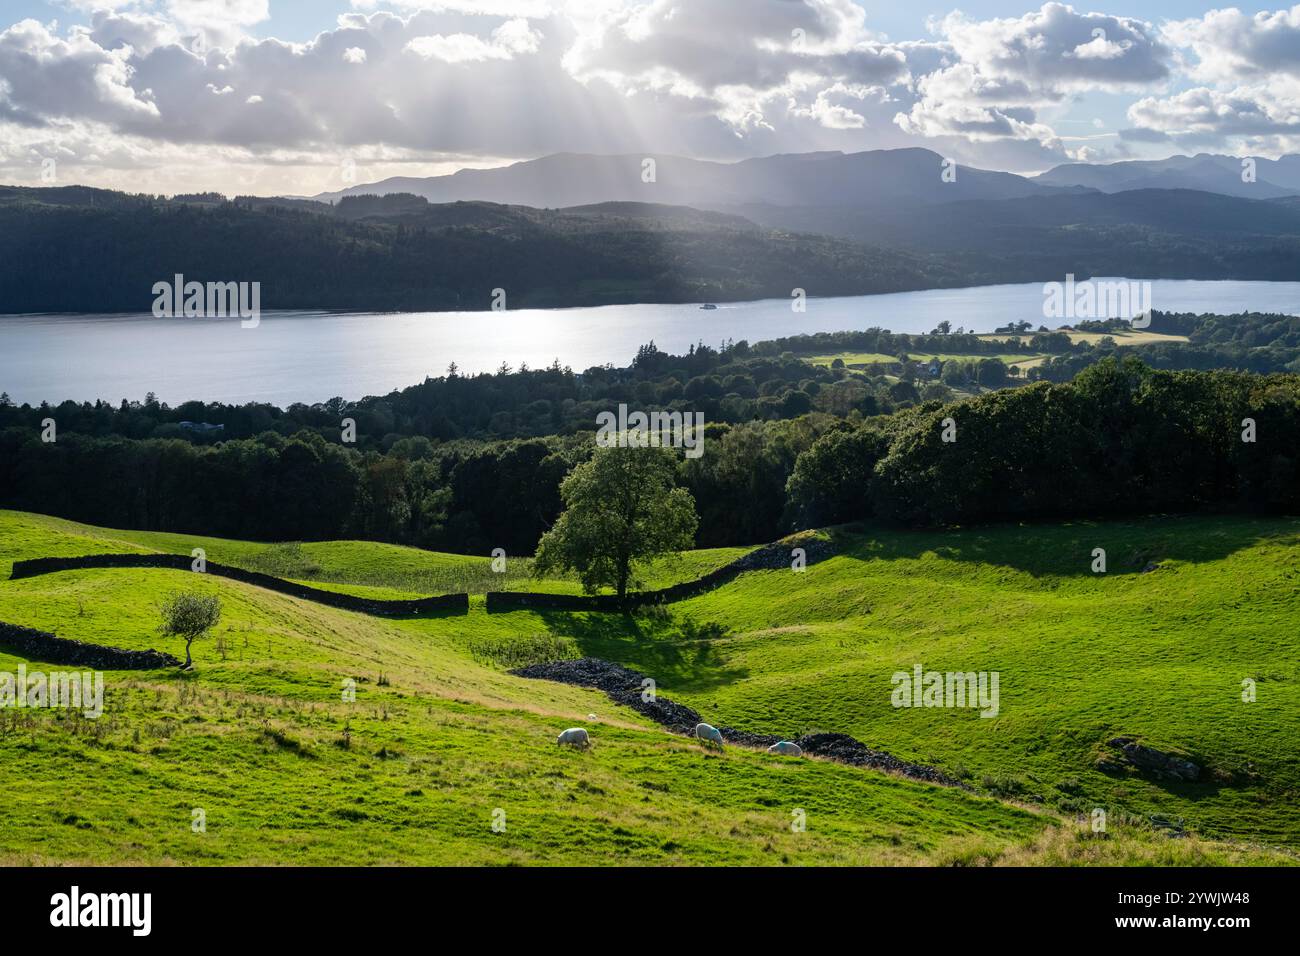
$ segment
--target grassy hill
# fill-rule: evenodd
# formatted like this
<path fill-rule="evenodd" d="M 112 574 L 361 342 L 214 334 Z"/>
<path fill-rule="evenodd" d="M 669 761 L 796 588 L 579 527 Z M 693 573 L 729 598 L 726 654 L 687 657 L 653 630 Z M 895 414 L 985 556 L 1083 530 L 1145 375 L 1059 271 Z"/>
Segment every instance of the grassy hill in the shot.
<path fill-rule="evenodd" d="M 692 663 L 676 676 L 671 695 L 735 727 L 779 731 L 838 730 L 917 761 L 944 765 L 986 790 L 1042 799 L 1065 810 L 1104 806 L 1179 819 L 1201 832 L 1290 843 L 1300 842 L 1300 811 L 1295 801 L 1300 759 L 1294 724 L 1300 712 L 1300 521 L 1220 518 L 1170 518 L 1127 523 L 977 529 L 955 533 L 896 533 L 881 538 L 843 537 L 841 555 L 798 574 L 755 574 L 673 609 L 680 616 L 724 622 L 735 634 L 704 647 L 666 647 L 652 640 L 631 640 L 605 620 L 582 644 L 588 654 L 624 659 L 654 674 L 660 658 L 680 653 Z M 1001 714 L 991 721 L 969 711 L 892 708 L 889 676 L 919 663 L 927 669 L 1001 672 Z M 1121 734 L 1136 735 L 1162 750 L 1186 750 L 1221 777 L 1218 782 L 1174 785 L 1104 774 L 1092 767 L 1106 740 Z M 1091 551 L 1105 547 L 1110 567 L 1104 576 L 1091 573 Z M 1242 680 L 1257 681 L 1257 701 L 1242 702 Z"/>
<path fill-rule="evenodd" d="M 336 541 L 272 544 L 176 533 L 103 529 L 48 516 L 26 515 L 24 521 L 0 525 L 0 575 L 8 576 L 14 560 L 37 556 L 60 557 L 108 553 L 149 552 L 188 554 L 200 547 L 208 560 L 311 584 L 318 587 L 384 598 L 408 598 L 443 593 L 524 590 L 579 594 L 583 591 L 576 575 L 550 577 L 540 580 L 531 577 L 531 557 L 507 556 L 505 572 L 493 572 L 491 558 L 437 553 L 411 547 L 368 541 Z M 648 590 L 695 579 L 742 556 L 749 548 L 735 547 L 697 550 L 656 561 L 644 575 Z"/>
<path fill-rule="evenodd" d="M 520 612 L 488 615 L 477 593 L 468 612 L 389 621 L 324 607 L 232 581 L 166 570 L 87 570 L 0 582 L 0 620 L 123 648 L 171 648 L 156 634 L 158 601 L 179 587 L 221 594 L 226 611 L 216 636 L 195 646 L 196 672 L 108 672 L 104 716 L 95 721 L 67 711 L 0 710 L 0 758 L 17 786 L 0 808 L 0 863 L 514 863 L 795 864 L 1128 862 L 1199 863 L 1290 862 L 1300 834 L 1297 669 L 1300 520 L 1164 519 L 1124 524 L 834 536 L 839 554 L 804 571 L 753 571 L 706 595 L 642 616 Z M 828 729 L 967 777 L 974 794 L 813 759 L 792 760 L 734 747 L 714 757 L 592 691 L 513 676 L 506 669 L 538 656 L 606 656 L 654 675 L 661 694 L 698 708 L 710 722 L 785 734 Z M 277 562 L 339 587 L 406 589 L 473 560 L 360 542 L 271 546 L 99 529 L 30 514 L 0 511 L 0 577 L 18 558 L 204 546 L 211 561 Z M 890 673 L 912 667 L 1001 671 L 1001 716 L 984 721 L 971 711 L 890 708 Z M 1098 747 L 1117 732 L 1194 755 L 1216 771 L 1214 782 L 1171 786 L 1095 770 Z M 699 554 L 651 576 L 664 584 L 723 563 L 731 553 Z M 554 734 L 573 725 L 589 726 L 596 746 L 587 754 L 557 750 Z M 1095 840 L 1077 820 L 1096 805 L 1110 812 L 1110 838 Z M 1158 814 L 1206 836 L 1172 840 L 1145 823 Z M 1087 567 L 1092 547 L 1107 547 L 1112 572 L 1095 578 Z M 1258 680 L 1258 701 L 1241 703 L 1241 679 Z M 191 832 L 193 809 L 206 811 L 207 833 Z M 357 681 L 356 703 L 340 700 L 345 678 Z M 727 635 L 704 639 L 699 624 L 720 623 Z M 807 832 L 790 831 L 793 810 L 806 812 Z M 15 671 L 21 660 L 0 651 L 0 670 Z M 505 811 L 505 832 L 491 829 L 496 809 Z"/>

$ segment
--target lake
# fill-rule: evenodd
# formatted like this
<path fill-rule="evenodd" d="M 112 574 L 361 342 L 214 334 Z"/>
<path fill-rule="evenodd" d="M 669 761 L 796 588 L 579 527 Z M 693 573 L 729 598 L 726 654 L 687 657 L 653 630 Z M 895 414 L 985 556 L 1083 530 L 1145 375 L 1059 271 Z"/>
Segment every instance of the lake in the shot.
<path fill-rule="evenodd" d="M 149 390 L 172 405 L 191 399 L 237 403 L 260 401 L 282 406 L 385 393 L 442 374 L 453 361 L 464 374 L 495 370 L 500 364 L 544 366 L 556 359 L 578 371 L 607 363 L 629 365 L 639 345 L 653 340 L 663 350 L 680 353 L 699 340 L 715 348 L 726 339 L 758 341 L 792 334 L 882 327 L 896 332 L 927 333 L 941 320 L 981 333 L 1020 319 L 1053 327 L 1067 323 L 1043 318 L 1043 285 L 1033 283 L 854 297 L 808 299 L 806 312 L 795 313 L 786 299 L 724 304 L 709 312 L 694 305 L 647 304 L 552 310 L 383 314 L 369 313 L 267 312 L 256 328 L 242 328 L 238 319 L 154 318 L 151 314 L 0 316 L 0 388 L 18 402 L 143 399 Z M 1156 310 L 1229 313 L 1252 311 L 1300 314 L 1300 282 L 1154 280 L 1151 301 Z"/>

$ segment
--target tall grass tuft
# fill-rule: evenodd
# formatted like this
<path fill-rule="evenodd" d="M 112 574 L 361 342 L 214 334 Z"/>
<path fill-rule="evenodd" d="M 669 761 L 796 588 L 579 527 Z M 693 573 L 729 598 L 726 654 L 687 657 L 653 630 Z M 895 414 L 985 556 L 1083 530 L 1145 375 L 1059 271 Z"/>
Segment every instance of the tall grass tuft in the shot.
<path fill-rule="evenodd" d="M 470 643 L 469 650 L 474 659 L 482 664 L 510 669 L 559 660 L 576 659 L 582 655 L 572 638 L 548 633 L 520 637 L 493 637 L 477 639 Z"/>

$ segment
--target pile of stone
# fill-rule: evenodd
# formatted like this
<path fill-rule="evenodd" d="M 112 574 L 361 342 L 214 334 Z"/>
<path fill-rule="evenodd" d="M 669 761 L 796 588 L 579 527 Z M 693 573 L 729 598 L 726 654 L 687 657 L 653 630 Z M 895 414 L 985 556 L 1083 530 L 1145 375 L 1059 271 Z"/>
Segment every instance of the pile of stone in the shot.
<path fill-rule="evenodd" d="M 647 694 L 646 676 L 616 663 L 596 658 L 581 658 L 534 664 L 511 671 L 515 675 L 529 678 L 542 679 L 601 690 L 615 702 L 629 707 L 677 733 L 689 734 L 702 719 L 696 711 L 655 694 Z"/>
<path fill-rule="evenodd" d="M 851 736 L 837 733 L 818 733 L 803 736 L 794 741 L 806 752 L 855 766 L 863 766 L 895 773 L 924 781 L 969 789 L 962 783 L 933 767 L 904 761 L 886 752 L 869 748 Z"/>
<path fill-rule="evenodd" d="M 517 676 L 547 680 L 601 690 L 615 702 L 627 706 L 679 734 L 690 735 L 702 718 L 697 711 L 656 694 L 646 694 L 646 675 L 618 664 L 596 658 L 582 658 L 534 664 L 511 671 Z M 968 789 L 965 785 L 933 767 L 907 762 L 880 750 L 873 750 L 851 736 L 837 733 L 807 734 L 797 738 L 718 727 L 725 741 L 733 745 L 763 750 L 782 740 L 792 740 L 802 748 L 803 752 L 846 764 L 896 773 L 918 780 Z"/>

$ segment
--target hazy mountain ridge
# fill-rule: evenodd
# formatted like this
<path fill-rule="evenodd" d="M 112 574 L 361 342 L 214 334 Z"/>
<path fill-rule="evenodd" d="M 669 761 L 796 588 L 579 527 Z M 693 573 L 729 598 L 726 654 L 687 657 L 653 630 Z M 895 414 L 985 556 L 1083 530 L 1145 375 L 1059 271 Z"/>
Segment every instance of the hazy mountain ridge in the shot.
<path fill-rule="evenodd" d="M 919 212 L 915 207 L 803 206 L 746 205 L 718 208 L 748 218 L 764 227 L 820 233 L 941 258 L 977 284 L 1057 280 L 1066 275 L 1123 275 L 1133 278 L 1294 280 L 1300 273 L 1300 203 L 1290 196 L 1274 200 L 1249 200 L 1193 190 L 1142 190 L 1119 193 L 1062 194 L 1001 200 L 974 200 L 932 205 Z"/>
<path fill-rule="evenodd" d="M 1039 281 L 1067 274 L 1122 274 L 1140 278 L 1224 278 L 1293 279 L 1300 271 L 1300 216 L 1285 200 L 1300 193 L 1300 157 L 1257 161 L 1257 182 L 1242 184 L 1239 158 L 1208 155 L 1106 165 L 1069 164 L 1034 178 L 957 166 L 945 177 L 945 160 L 937 152 L 912 148 L 851 153 L 829 152 L 777 155 L 728 164 L 655 156 L 654 182 L 642 182 L 642 157 L 558 154 L 497 169 L 461 171 L 450 176 L 395 181 L 353 187 L 350 194 L 379 193 L 398 183 L 435 200 L 484 200 L 550 207 L 607 205 L 647 199 L 739 216 L 764 228 L 828 235 L 947 259 L 971 283 Z"/>
<path fill-rule="evenodd" d="M 945 158 L 921 147 L 847 153 L 832 151 L 776 155 L 726 163 L 657 155 L 613 155 L 560 153 L 490 169 L 466 169 L 441 177 L 395 177 L 317 195 L 315 201 L 332 202 L 350 195 L 410 193 L 437 203 L 474 200 L 552 208 L 616 201 L 639 201 L 678 205 L 840 205 L 873 207 L 1021 198 L 1097 191 L 1111 193 L 1143 189 L 1191 189 L 1251 199 L 1270 199 L 1300 194 L 1300 155 L 1285 155 L 1276 160 L 1254 157 L 1254 182 L 1243 182 L 1243 157 L 1204 153 L 1156 160 L 1131 160 L 1105 164 L 1067 163 L 1032 177 L 957 164 L 955 177 L 943 178 Z M 645 182 L 645 161 L 654 160 L 653 182 Z"/>
<path fill-rule="evenodd" d="M 1247 157 L 1201 153 L 1194 156 L 1174 156 L 1160 160 L 1135 160 L 1104 164 L 1071 163 L 1058 166 L 1033 178 L 1033 182 L 1060 187 L 1079 186 L 1110 193 L 1139 189 L 1192 189 L 1252 199 L 1268 199 L 1300 194 L 1300 155 L 1285 155 L 1276 160 L 1254 157 L 1254 182 L 1243 181 L 1243 162 Z"/>
<path fill-rule="evenodd" d="M 944 181 L 944 157 L 927 149 L 912 148 L 851 153 L 832 152 L 782 154 L 726 164 L 673 156 L 555 154 L 494 169 L 467 169 L 445 176 L 423 178 L 397 177 L 314 196 L 317 201 L 335 201 L 345 196 L 363 194 L 410 193 L 438 203 L 472 199 L 549 208 L 617 201 L 638 201 L 677 205 L 767 203 L 783 205 L 937 203 L 963 199 L 998 199 L 1076 191 L 1078 187 L 1059 187 L 1036 182 L 1016 174 L 958 166 L 954 181 Z M 654 160 L 653 181 L 645 181 L 647 160 Z"/>

